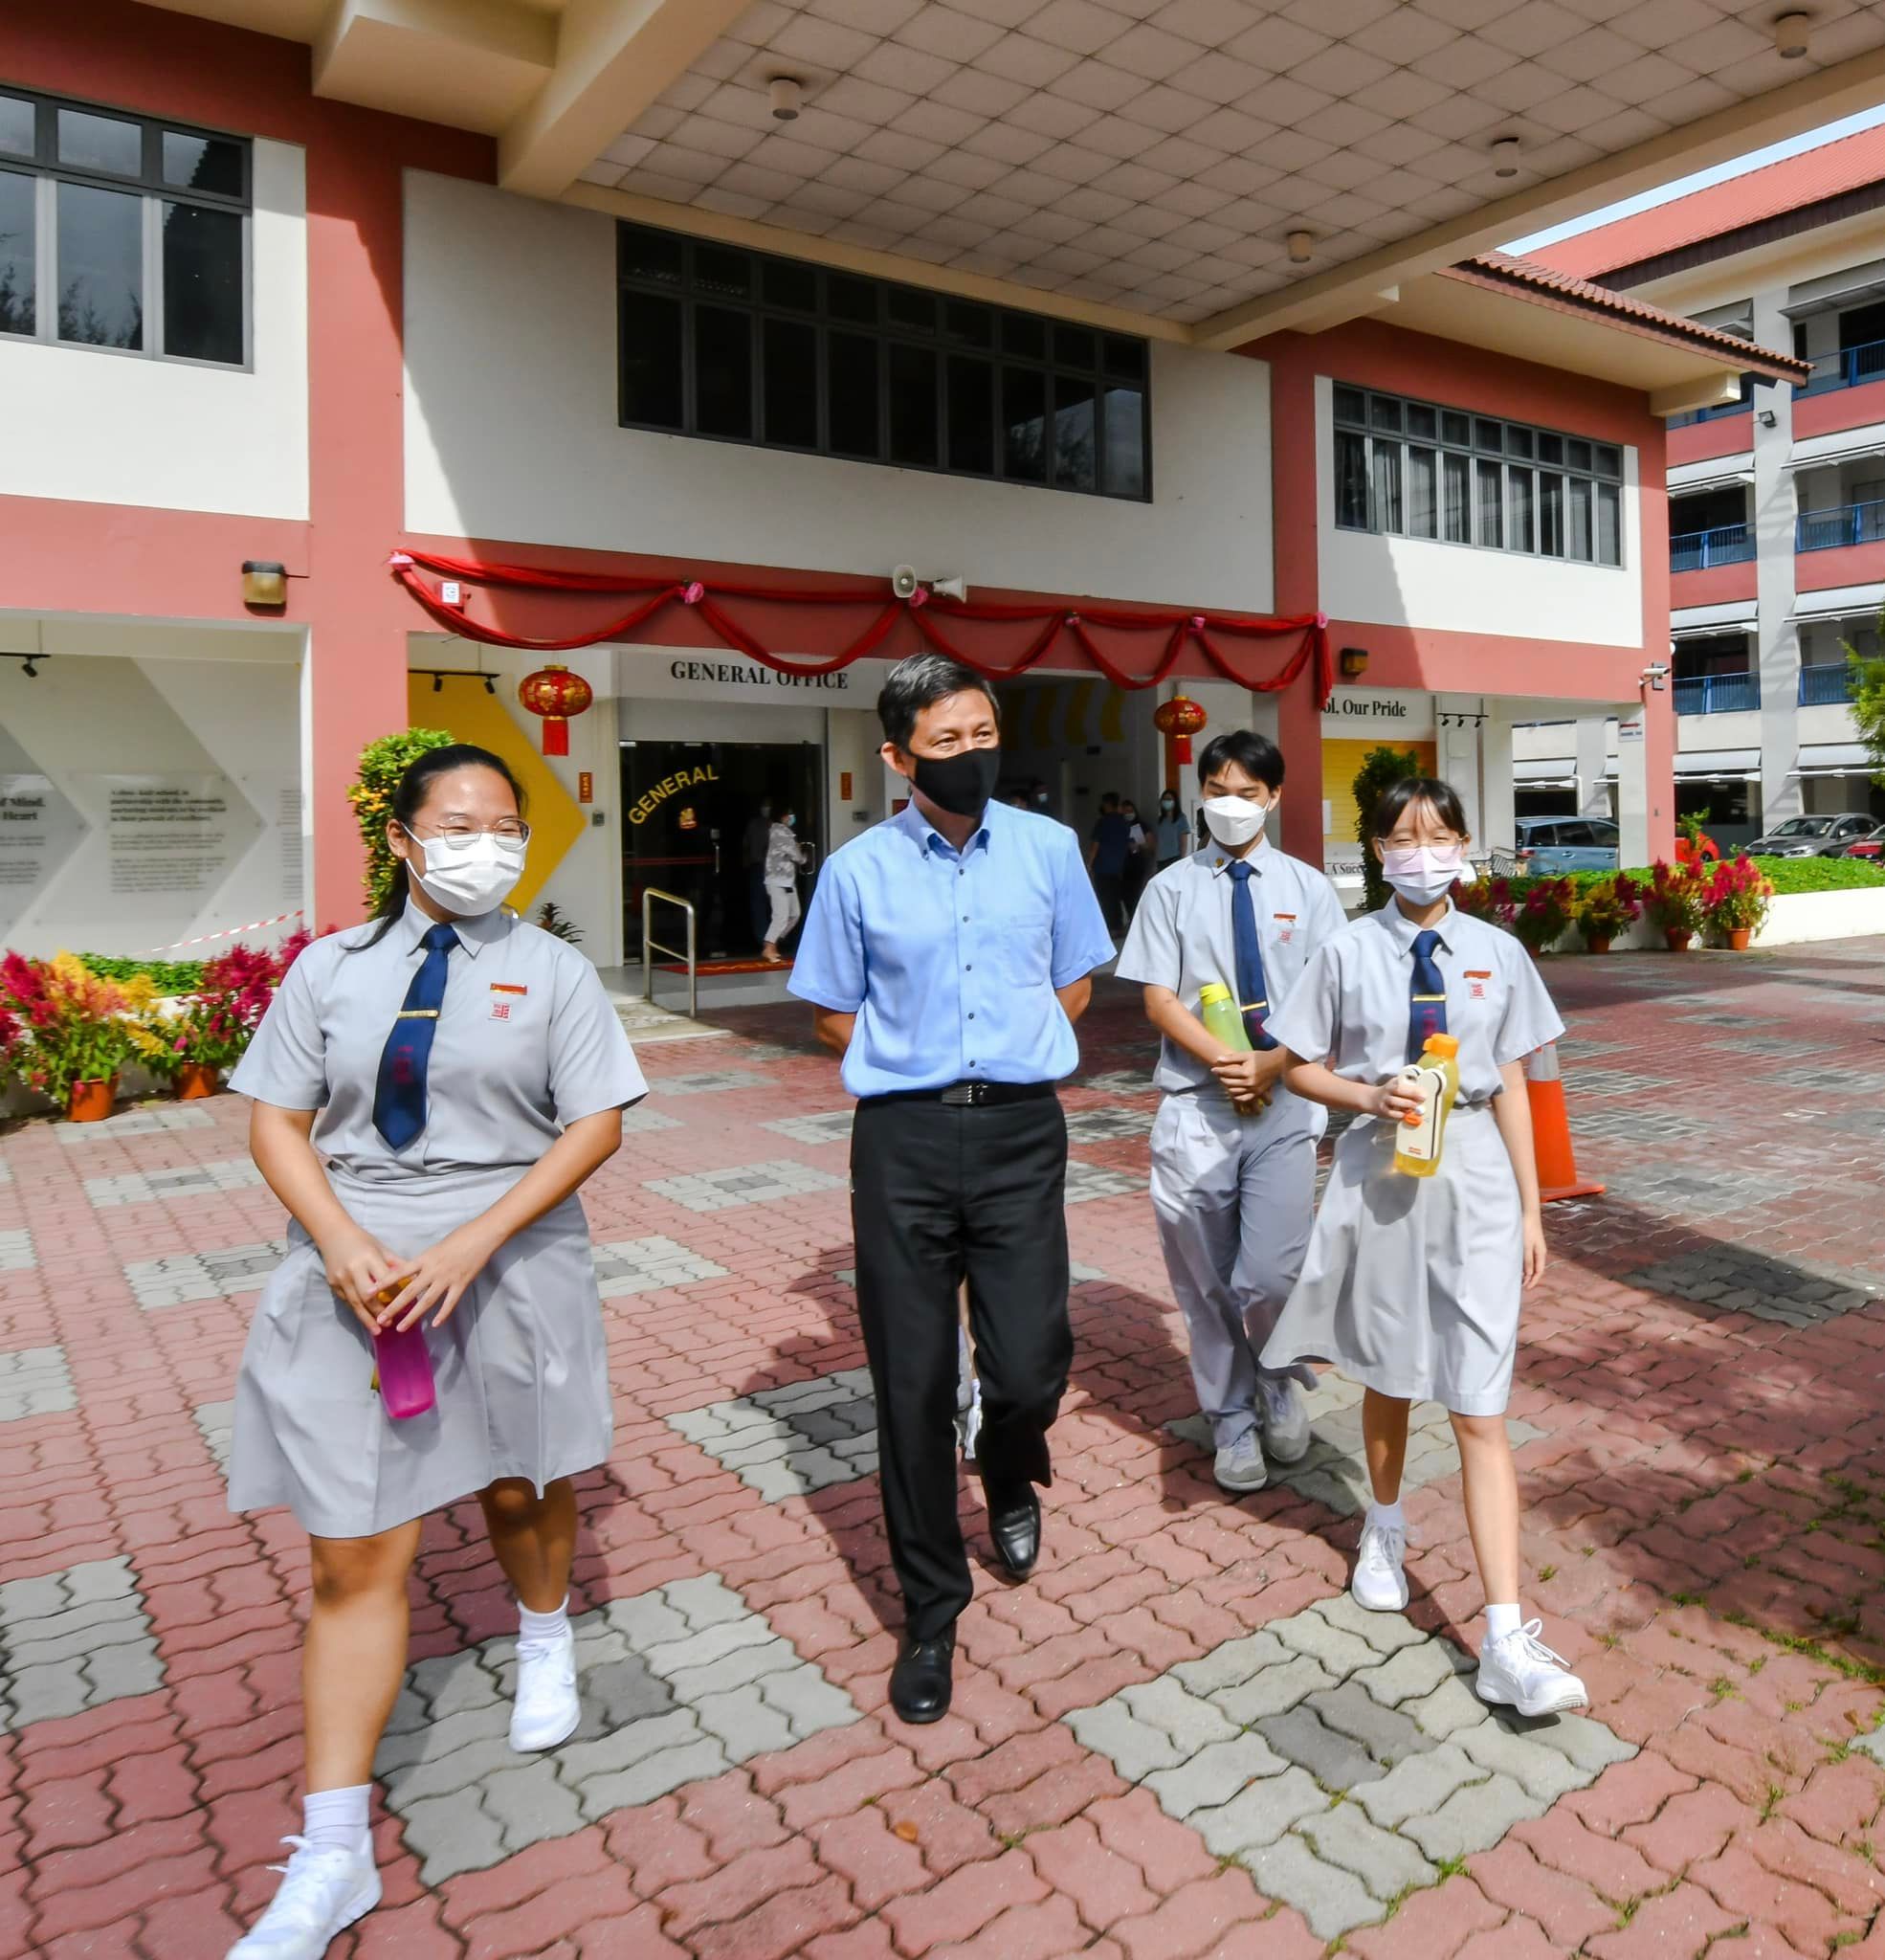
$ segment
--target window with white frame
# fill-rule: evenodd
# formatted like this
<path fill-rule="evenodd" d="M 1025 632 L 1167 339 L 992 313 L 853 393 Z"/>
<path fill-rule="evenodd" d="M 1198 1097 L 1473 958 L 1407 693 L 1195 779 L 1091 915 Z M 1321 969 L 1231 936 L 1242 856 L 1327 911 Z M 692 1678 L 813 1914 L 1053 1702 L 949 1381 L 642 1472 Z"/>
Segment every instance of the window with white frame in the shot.
<path fill-rule="evenodd" d="M 1622 566 L 1622 449 L 1611 444 L 1339 384 L 1334 387 L 1336 522 L 1340 527 L 1614 567 Z"/>
<path fill-rule="evenodd" d="M 0 87 L 0 334 L 173 360 L 240 367 L 248 359 L 248 224 L 252 207 L 251 146 L 247 141 L 169 122 Z"/>

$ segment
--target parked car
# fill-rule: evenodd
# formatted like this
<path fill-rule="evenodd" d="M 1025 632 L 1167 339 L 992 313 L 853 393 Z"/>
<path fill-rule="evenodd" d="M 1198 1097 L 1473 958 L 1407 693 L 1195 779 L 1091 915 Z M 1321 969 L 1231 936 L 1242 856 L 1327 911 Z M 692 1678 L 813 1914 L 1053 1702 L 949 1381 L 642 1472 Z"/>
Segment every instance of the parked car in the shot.
<path fill-rule="evenodd" d="M 1785 858 L 1831 857 L 1842 855 L 1849 844 L 1859 837 L 1870 835 L 1875 827 L 1874 819 L 1865 814 L 1850 813 L 1830 815 L 1802 815 L 1787 819 L 1747 846 L 1749 856 L 1772 856 Z"/>
<path fill-rule="evenodd" d="M 1696 845 L 1692 846 L 1686 835 L 1678 835 L 1675 844 L 1676 862 L 1685 864 L 1692 862 L 1709 863 L 1719 861 L 1721 855 L 1719 845 L 1706 832 L 1699 832 Z"/>
<path fill-rule="evenodd" d="M 1517 856 L 1521 876 L 1558 876 L 1573 872 L 1617 870 L 1619 863 L 1619 832 L 1616 823 L 1598 817 L 1547 817 L 1517 819 Z"/>
<path fill-rule="evenodd" d="M 1881 823 L 1874 830 L 1846 843 L 1839 855 L 1849 858 L 1876 860 L 1885 857 L 1885 823 Z"/>

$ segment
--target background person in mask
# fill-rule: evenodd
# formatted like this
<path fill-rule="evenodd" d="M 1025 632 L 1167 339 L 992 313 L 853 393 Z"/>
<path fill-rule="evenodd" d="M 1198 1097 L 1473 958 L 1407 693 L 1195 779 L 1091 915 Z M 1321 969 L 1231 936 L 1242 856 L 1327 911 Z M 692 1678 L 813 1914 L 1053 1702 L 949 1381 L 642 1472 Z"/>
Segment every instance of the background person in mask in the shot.
<path fill-rule="evenodd" d="M 1162 873 L 1177 862 L 1191 849 L 1192 837 L 1190 826 L 1185 821 L 1177 793 L 1169 789 L 1162 794 L 1153 832 L 1155 870 Z"/>
<path fill-rule="evenodd" d="M 1091 972 L 1114 954 L 1070 829 L 989 800 L 1001 771 L 997 706 L 983 679 L 952 658 L 924 653 L 898 663 L 878 696 L 885 763 L 913 784 L 908 806 L 832 855 L 811 897 L 789 991 L 813 1004 L 819 1039 L 843 1058 L 843 1084 L 859 1099 L 851 1147 L 858 1310 L 875 1385 L 884 1517 L 908 1615 L 889 1696 L 903 1721 L 934 1722 L 950 1704 L 955 1621 L 973 1592 L 958 1514 L 954 1415 L 959 1376 L 958 1285 L 965 1279 L 983 1414 L 977 1452 L 996 1556 L 1010 1578 L 1026 1579 L 1039 1552 L 1041 1509 L 1033 1486 L 1050 1481 L 1048 1438 L 1072 1361 L 1064 1200 L 1067 1129 L 1053 1087 L 1079 1060 L 1073 1024 L 1089 1002 Z"/>
<path fill-rule="evenodd" d="M 1117 976 L 1142 984 L 1147 1017 L 1164 1036 L 1155 1080 L 1164 1096 L 1151 1135 L 1151 1192 L 1167 1275 L 1187 1325 L 1190 1368 L 1200 1408 L 1213 1427 L 1215 1481 L 1233 1495 L 1256 1491 L 1267 1482 L 1266 1461 L 1299 1461 L 1311 1440 L 1307 1413 L 1290 1369 L 1265 1370 L 1256 1359 L 1299 1273 L 1313 1216 L 1318 1112 L 1280 1087 L 1284 1054 L 1270 1041 L 1265 1022 L 1289 996 L 1312 949 L 1345 924 L 1342 908 L 1327 877 L 1265 841 L 1265 824 L 1284 783 L 1284 759 L 1272 742 L 1251 730 L 1231 730 L 1211 740 L 1197 762 L 1208 846 L 1156 877 L 1145 891 L 1119 962 Z M 1200 990 L 1210 982 L 1232 988 L 1253 1052 L 1233 1054 L 1199 1019 Z"/>
<path fill-rule="evenodd" d="M 258 1927 L 233 1950 L 241 1960 L 313 1957 L 381 1897 L 367 1833 L 371 1764 L 407 1664 L 408 1577 L 426 1514 L 477 1495 L 495 1556 L 520 1601 L 520 1638 L 511 1748 L 538 1751 L 566 1739 L 580 1719 L 566 1594 L 578 1516 L 571 1478 L 607 1460 L 612 1430 L 604 1333 L 580 1187 L 620 1146 L 622 1110 L 647 1092 L 625 1034 L 593 969 L 579 951 L 499 908 L 522 873 L 528 838 L 515 778 L 496 754 L 455 745 L 422 754 L 396 787 L 387 836 L 402 864 L 376 922 L 315 941 L 288 972 L 231 1085 L 253 1100 L 251 1144 L 256 1166 L 293 1218 L 287 1256 L 262 1291 L 237 1380 L 229 1503 L 236 1511 L 286 1503 L 310 1534 L 313 1593 L 303 1657 L 305 1818 L 282 1883 Z M 423 1324 L 437 1388 L 432 1412 L 392 1421 L 375 1389 L 375 1331 Z"/>
<path fill-rule="evenodd" d="M 1475 1688 L 1481 1699 L 1535 1717 L 1586 1705 L 1585 1687 L 1541 1638 L 1541 1621 L 1522 1622 L 1519 1601 L 1519 1490 L 1504 1417 L 1514 1366 L 1521 1290 L 1541 1277 L 1546 1259 L 1522 1059 L 1564 1032 L 1533 962 L 1513 935 L 1455 909 L 1449 895 L 1456 879 L 1469 878 L 1467 824 L 1457 793 L 1444 782 L 1415 778 L 1396 783 L 1380 800 L 1369 837 L 1395 896 L 1320 946 L 1269 1032 L 1287 1053 L 1286 1080 L 1293 1092 L 1360 1117 L 1342 1136 L 1300 1279 L 1261 1356 L 1268 1367 L 1322 1359 L 1364 1387 L 1363 1430 L 1373 1498 L 1364 1525 L 1350 1592 L 1360 1606 L 1386 1613 L 1407 1608 L 1406 1530 L 1400 1496 L 1411 1400 L 1437 1400 L 1449 1411 L 1461 1461 L 1463 1504 L 1488 1606 Z M 1419 1180 L 1392 1170 L 1397 1125 L 1419 1105 L 1396 1078 L 1434 1033 L 1456 1038 L 1459 1089 L 1435 1175 Z"/>

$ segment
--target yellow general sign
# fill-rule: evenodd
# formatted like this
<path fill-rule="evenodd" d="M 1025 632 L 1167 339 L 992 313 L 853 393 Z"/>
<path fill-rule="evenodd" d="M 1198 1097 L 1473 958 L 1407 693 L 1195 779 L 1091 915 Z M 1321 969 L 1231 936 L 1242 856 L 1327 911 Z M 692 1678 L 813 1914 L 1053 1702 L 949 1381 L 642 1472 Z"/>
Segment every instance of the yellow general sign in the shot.
<path fill-rule="evenodd" d="M 689 768 L 684 768 L 665 777 L 649 789 L 628 812 L 630 824 L 638 825 L 646 821 L 669 797 L 691 788 L 719 782 L 717 771 L 711 764 Z M 684 814 L 682 828 L 693 827 Z"/>

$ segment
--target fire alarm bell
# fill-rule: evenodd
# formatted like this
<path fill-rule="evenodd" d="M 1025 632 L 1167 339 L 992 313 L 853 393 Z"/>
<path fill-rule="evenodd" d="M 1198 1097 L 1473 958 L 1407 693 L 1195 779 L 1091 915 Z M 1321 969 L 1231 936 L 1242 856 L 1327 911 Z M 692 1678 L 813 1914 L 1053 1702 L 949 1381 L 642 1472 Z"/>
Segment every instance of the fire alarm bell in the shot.
<path fill-rule="evenodd" d="M 456 606 L 462 604 L 462 588 L 459 581 L 444 581 L 441 585 L 441 601 L 448 606 Z"/>

